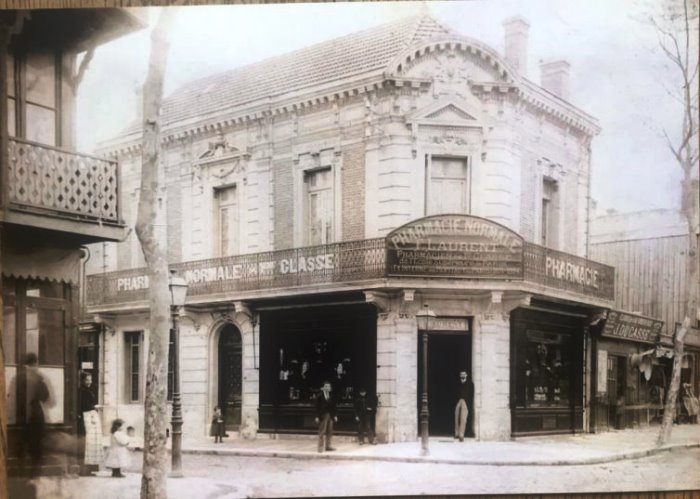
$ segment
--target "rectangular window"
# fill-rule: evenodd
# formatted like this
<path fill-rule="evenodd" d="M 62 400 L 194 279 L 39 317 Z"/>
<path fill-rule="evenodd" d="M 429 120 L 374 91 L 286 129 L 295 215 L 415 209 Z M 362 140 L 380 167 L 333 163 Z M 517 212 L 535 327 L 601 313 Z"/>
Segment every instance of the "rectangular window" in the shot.
<path fill-rule="evenodd" d="M 143 335 L 141 331 L 130 331 L 125 333 L 125 371 L 126 377 L 125 381 L 126 391 L 126 398 L 127 402 L 141 402 L 141 357 L 142 337 Z"/>
<path fill-rule="evenodd" d="M 11 296 L 6 296 L 2 298 L 4 303 L 3 310 L 3 321 L 2 342 L 6 365 L 12 365 L 16 364 L 16 349 L 17 345 L 16 338 L 16 318 L 14 300 Z"/>
<path fill-rule="evenodd" d="M 541 219 L 541 246 L 556 247 L 558 226 L 557 225 L 558 201 L 558 186 L 556 181 L 546 178 L 543 180 L 542 191 Z"/>
<path fill-rule="evenodd" d="M 51 50 L 34 50 L 8 58 L 8 128 L 11 135 L 48 145 L 59 145 L 57 129 L 59 100 L 57 91 L 59 79 L 59 59 L 58 54 Z"/>
<path fill-rule="evenodd" d="M 305 243 L 309 245 L 329 244 L 333 239 L 334 202 L 333 189 L 333 170 L 329 167 L 305 172 L 304 176 L 305 188 L 305 216 L 306 238 Z"/>
<path fill-rule="evenodd" d="M 468 158 L 438 157 L 431 157 L 429 171 L 429 183 L 426 194 L 428 196 L 427 203 L 427 215 L 444 214 L 465 214 L 469 213 L 468 170 Z"/>
<path fill-rule="evenodd" d="M 239 217 L 238 194 L 235 186 L 229 186 L 215 189 L 214 193 L 215 199 L 215 215 L 218 246 L 217 250 L 219 256 L 228 256 L 237 254 L 239 249 L 238 243 L 239 239 Z"/>

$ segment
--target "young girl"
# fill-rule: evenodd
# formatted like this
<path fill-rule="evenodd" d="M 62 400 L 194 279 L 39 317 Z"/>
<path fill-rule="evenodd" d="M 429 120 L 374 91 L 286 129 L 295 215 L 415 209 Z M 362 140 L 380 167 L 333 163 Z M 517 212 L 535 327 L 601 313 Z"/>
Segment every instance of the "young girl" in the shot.
<path fill-rule="evenodd" d="M 215 443 L 223 443 L 224 429 L 224 422 L 222 413 L 220 407 L 216 406 L 214 410 L 214 413 L 211 424 L 210 436 L 215 436 Z"/>
<path fill-rule="evenodd" d="M 123 430 L 124 421 L 120 419 L 116 419 L 112 422 L 111 433 L 110 446 L 107 451 L 105 459 L 105 467 L 112 469 L 112 477 L 124 477 L 120 469 L 129 465 L 129 459 L 128 450 L 129 438 Z"/>

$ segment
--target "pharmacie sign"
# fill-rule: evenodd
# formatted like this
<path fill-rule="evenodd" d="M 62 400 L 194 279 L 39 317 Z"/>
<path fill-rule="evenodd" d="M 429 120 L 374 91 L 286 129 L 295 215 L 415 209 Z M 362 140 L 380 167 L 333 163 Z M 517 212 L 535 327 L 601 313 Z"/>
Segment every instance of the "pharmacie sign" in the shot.
<path fill-rule="evenodd" d="M 478 217 L 463 215 L 439 215 L 413 221 L 391 232 L 386 239 L 387 257 L 387 275 L 392 276 L 445 277 L 480 279 L 523 279 L 523 239 L 518 234 L 495 222 Z"/>
<path fill-rule="evenodd" d="M 655 344 L 663 325 L 663 321 L 661 321 L 620 311 L 612 310 L 608 312 L 606 321 L 601 336 L 611 338 L 627 340 L 646 343 Z"/>

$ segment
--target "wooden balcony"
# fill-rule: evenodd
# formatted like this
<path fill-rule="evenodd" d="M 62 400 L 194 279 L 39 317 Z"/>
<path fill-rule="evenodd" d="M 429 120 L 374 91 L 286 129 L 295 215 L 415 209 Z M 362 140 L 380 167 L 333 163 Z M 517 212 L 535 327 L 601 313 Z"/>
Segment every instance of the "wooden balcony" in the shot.
<path fill-rule="evenodd" d="M 124 226 L 120 219 L 118 166 L 116 162 L 93 156 L 69 151 L 16 138 L 9 138 L 4 211 L 6 223 L 75 234 L 82 237 L 86 242 L 104 240 L 117 240 L 123 238 Z"/>
<path fill-rule="evenodd" d="M 186 262 L 171 265 L 171 269 L 185 278 L 189 285 L 187 302 L 193 305 L 217 301 L 243 300 L 297 293 L 384 287 L 391 288 L 427 286 L 438 287 L 449 277 L 452 283 L 460 281 L 466 290 L 471 286 L 470 281 L 488 281 L 497 286 L 602 306 L 612 306 L 614 287 L 614 268 L 589 260 L 526 242 L 515 254 L 513 261 L 521 269 L 514 273 L 509 267 L 507 275 L 474 278 L 468 265 L 484 266 L 483 260 L 478 262 L 465 260 L 463 266 L 450 276 L 436 274 L 432 276 L 421 275 L 418 281 L 410 276 L 395 276 L 389 270 L 388 260 L 389 246 L 386 238 L 372 239 Z M 127 309 L 133 306 L 145 308 L 148 298 L 148 282 L 147 269 L 141 268 L 87 276 L 86 306 L 92 311 Z"/>

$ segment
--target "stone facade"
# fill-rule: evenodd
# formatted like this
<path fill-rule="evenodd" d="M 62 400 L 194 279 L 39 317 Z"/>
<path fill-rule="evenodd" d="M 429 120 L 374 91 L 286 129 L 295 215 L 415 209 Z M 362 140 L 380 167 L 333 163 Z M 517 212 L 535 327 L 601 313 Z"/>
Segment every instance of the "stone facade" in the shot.
<path fill-rule="evenodd" d="M 165 178 L 163 219 L 171 263 L 382 237 L 407 222 L 432 214 L 456 211 L 493 220 L 537 243 L 542 240 L 544 182 L 555 185 L 549 206 L 547 246 L 584 257 L 586 247 L 591 140 L 599 130 L 595 120 L 559 97 L 523 78 L 502 56 L 481 43 L 445 29 L 429 17 L 422 16 L 364 32 L 313 47 L 235 71 L 227 76 L 201 80 L 184 88 L 166 103 L 163 136 Z M 419 290 L 420 302 L 428 300 L 439 316 L 471 316 L 472 369 L 475 385 L 475 430 L 480 439 L 510 439 L 510 365 L 508 308 L 502 291 L 491 293 L 493 286 L 450 282 L 450 297 Z M 242 334 L 242 437 L 256 435 L 260 399 L 259 338 L 255 335 L 256 311 L 239 311 L 228 296 L 211 305 L 209 313 L 190 311 L 183 324 L 182 359 L 182 389 L 186 428 L 195 428 L 194 436 L 203 436 L 217 399 L 216 339 L 223 323 L 234 323 Z M 376 333 L 376 389 L 381 405 L 377 417 L 377 433 L 383 441 L 412 441 L 417 437 L 418 333 L 415 316 L 419 302 L 392 290 L 386 295 L 369 293 L 367 300 L 378 305 Z M 124 332 L 143 320 L 118 314 L 105 341 L 106 370 L 105 406 L 130 413 L 139 409 L 119 403 L 117 366 Z M 140 132 L 134 128 L 105 146 L 103 152 L 121 159 L 123 196 L 134 207 L 138 196 Z M 338 71 L 333 79 L 309 65 L 306 84 L 281 86 L 275 97 L 259 97 L 260 89 L 243 87 L 222 104 L 242 73 L 256 74 L 263 87 L 276 86 L 275 65 L 279 74 L 316 58 Z M 94 248 L 89 273 L 130 269 L 143 264 L 134 233 L 125 242 Z M 222 222 L 222 192 L 233 197 Z M 198 92 L 205 92 L 222 105 L 212 109 Z M 397 33 L 407 36 L 388 45 L 380 41 Z M 375 49 L 374 59 L 352 59 Z M 520 295 L 510 293 L 508 303 L 520 303 Z M 135 210 L 124 215 L 133 224 Z"/>

